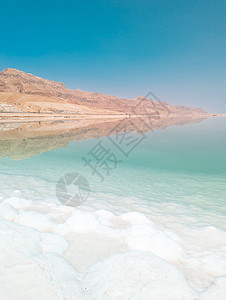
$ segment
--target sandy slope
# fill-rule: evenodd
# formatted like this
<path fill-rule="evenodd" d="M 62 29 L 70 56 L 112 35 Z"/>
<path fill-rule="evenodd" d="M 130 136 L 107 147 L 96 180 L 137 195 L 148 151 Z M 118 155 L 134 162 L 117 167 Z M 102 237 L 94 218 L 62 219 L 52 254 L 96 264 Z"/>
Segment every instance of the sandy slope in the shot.
<path fill-rule="evenodd" d="M 0 113 L 10 108 L 6 105 L 12 105 L 11 112 L 13 109 L 28 112 L 39 112 L 58 113 L 71 112 L 79 114 L 83 113 L 92 114 L 109 114 L 114 113 L 133 114 L 158 114 L 162 115 L 171 113 L 183 115 L 192 114 L 206 114 L 205 110 L 181 106 L 174 106 L 162 101 L 153 101 L 152 99 L 143 97 L 138 97 L 132 100 L 115 97 L 98 93 L 92 93 L 80 90 L 81 89 L 73 90 L 67 89 L 63 83 L 56 82 L 48 80 L 17 70 L 8 68 L 0 72 Z M 7 107 L 3 108 L 5 104 Z"/>

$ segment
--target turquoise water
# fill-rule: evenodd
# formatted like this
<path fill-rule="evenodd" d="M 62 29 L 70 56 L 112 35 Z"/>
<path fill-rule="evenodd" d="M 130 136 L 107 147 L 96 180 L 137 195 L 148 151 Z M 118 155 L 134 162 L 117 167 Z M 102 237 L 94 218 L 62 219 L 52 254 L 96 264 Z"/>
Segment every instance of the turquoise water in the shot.
<path fill-rule="evenodd" d="M 31 183 L 27 182 L 27 178 L 36 178 L 36 188 L 38 193 L 38 183 L 41 178 L 40 185 L 49 183 L 48 193 L 53 199 L 55 195 L 55 185 L 61 176 L 69 172 L 78 172 L 85 176 L 90 184 L 91 196 L 99 193 L 103 193 L 118 196 L 128 196 L 140 198 L 150 201 L 165 201 L 180 202 L 220 212 L 225 212 L 226 185 L 226 119 L 222 118 L 207 120 L 201 123 L 192 124 L 153 131 L 146 134 L 146 138 L 126 157 L 107 137 L 82 141 L 72 141 L 66 147 L 42 153 L 42 154 L 18 161 L 14 161 L 9 158 L 0 159 L 0 173 L 9 176 L 21 175 L 24 179 L 16 179 L 23 181 L 26 197 L 30 196 L 28 191 L 32 189 Z M 89 158 L 88 152 L 96 146 L 100 140 L 104 148 L 110 151 L 120 161 L 114 169 L 109 171 L 109 176 L 106 175 L 106 170 L 100 171 L 105 180 L 101 181 L 97 174 L 92 175 L 92 169 L 88 166 L 84 167 L 84 162 L 82 158 Z M 9 179 L 7 188 L 9 192 L 12 184 L 12 189 L 16 189 L 16 182 L 12 177 L 12 183 Z M 136 139 L 140 135 L 132 134 Z M 3 185 L 0 192 L 5 192 Z M 40 186 L 40 191 L 44 187 Z"/>
<path fill-rule="evenodd" d="M 226 151 L 226 119 L 215 118 L 199 123 L 152 131 L 146 134 L 144 139 L 126 156 L 112 143 L 118 136 L 105 137 L 81 141 L 73 141 L 66 146 L 21 160 L 15 161 L 9 157 L 17 152 L 12 149 L 12 143 L 21 150 L 21 141 L 4 141 L 0 148 L 4 156 L 9 145 L 8 158 L 0 159 L 0 232 L 3 285 L 0 281 L 0 299 L 16 299 L 19 293 L 23 298 L 72 299 L 106 299 L 164 299 L 212 300 L 225 298 L 226 275 Z M 56 184 L 66 173 L 81 173 L 88 180 L 90 188 L 89 197 L 80 205 L 72 205 L 59 200 L 56 195 Z M 106 164 L 97 166 L 103 180 L 85 164 L 83 159 L 94 159 L 92 153 L 103 162 L 100 158 L 100 152 L 95 151 L 100 142 L 107 152 L 108 163 L 112 168 L 107 176 Z M 22 141 L 22 152 L 27 148 L 33 153 L 47 149 L 45 138 Z M 133 133 L 127 141 L 127 147 L 123 147 L 123 152 L 128 151 L 128 145 L 142 137 Z M 75 185 L 69 185 L 68 193 L 73 196 L 77 191 Z M 56 145 L 48 138 L 50 148 Z M 115 165 L 113 157 L 119 162 Z M 16 287 L 12 289 L 12 281 Z"/>

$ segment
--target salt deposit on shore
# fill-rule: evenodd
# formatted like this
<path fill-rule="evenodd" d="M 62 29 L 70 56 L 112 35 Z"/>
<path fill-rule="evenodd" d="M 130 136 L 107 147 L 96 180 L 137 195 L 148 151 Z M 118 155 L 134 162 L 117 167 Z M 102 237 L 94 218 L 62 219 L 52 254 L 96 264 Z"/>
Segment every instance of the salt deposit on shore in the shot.
<path fill-rule="evenodd" d="M 137 198 L 140 207 L 139 212 L 134 210 L 129 212 L 130 199 L 127 199 L 127 212 L 118 210 L 111 211 L 111 199 L 107 197 L 94 207 L 92 200 L 77 208 L 44 202 L 37 202 L 19 197 L 21 193 L 17 190 L 12 198 L 2 198 L 0 205 L 0 272 L 1 276 L 0 285 L 0 299 L 117 299 L 121 300 L 132 299 L 199 299 L 226 300 L 226 233 L 222 230 L 225 225 L 223 216 L 217 215 L 213 212 L 205 211 L 205 218 L 200 220 L 197 216 L 202 214 L 197 207 L 189 208 L 182 204 L 164 203 L 154 203 L 148 205 Z M 222 228 L 211 225 L 211 220 L 222 217 Z"/>

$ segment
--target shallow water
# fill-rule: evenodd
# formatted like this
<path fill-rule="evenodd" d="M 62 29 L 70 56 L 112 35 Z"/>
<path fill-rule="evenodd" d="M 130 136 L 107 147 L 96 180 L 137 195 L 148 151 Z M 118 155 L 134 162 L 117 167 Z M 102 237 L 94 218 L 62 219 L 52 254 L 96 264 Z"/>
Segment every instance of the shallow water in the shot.
<path fill-rule="evenodd" d="M 74 299 L 72 295 L 78 295 L 78 299 L 132 299 L 217 299 L 225 299 L 226 273 L 226 133 L 226 118 L 213 118 L 200 123 L 169 127 L 164 130 L 156 130 L 148 132 L 144 136 L 132 133 L 127 140 L 127 146 L 115 142 L 115 135 L 81 141 L 72 141 L 67 146 L 16 161 L 9 157 L 0 159 L 0 193 L 1 205 L 0 209 L 2 234 L 7 230 L 4 255 L 14 255 L 15 249 L 19 249 L 14 261 L 22 265 L 13 271 L 6 262 L 3 271 L 3 282 L 16 279 L 21 269 L 25 277 L 31 281 L 40 276 L 40 289 L 44 287 L 44 292 L 33 288 L 31 283 L 18 280 L 18 291 L 29 299 L 37 295 L 46 299 L 66 297 Z M 88 180 L 90 191 L 88 198 L 80 206 L 66 205 L 56 197 L 56 185 L 59 179 L 66 174 L 75 172 L 82 174 Z M 107 162 L 93 172 L 90 166 L 85 166 L 84 159 L 94 161 L 94 152 L 98 145 L 103 145 L 102 151 L 108 151 L 105 157 L 110 157 Z M 10 286 L 5 285 L 0 296 L 9 295 L 8 299 L 17 298 Z M 138 145 L 127 155 L 133 141 L 140 141 Z M 44 276 L 39 269 L 40 264 L 47 264 Z M 71 184 L 68 188 L 68 194 L 78 193 Z M 8 237 L 17 231 L 14 242 Z M 21 246 L 29 238 L 31 246 Z M 61 263 L 66 272 L 60 275 Z M 25 286 L 27 290 L 26 296 L 21 292 Z M 170 274 L 166 280 L 160 274 Z M 51 284 L 48 280 L 48 275 L 54 278 Z M 114 263 L 120 262 L 120 266 L 113 267 Z M 131 278 L 127 278 L 127 273 L 131 271 Z M 24 237 L 23 230 L 28 231 Z M 133 285 L 134 280 L 139 283 Z M 57 290 L 51 286 L 57 286 Z"/>

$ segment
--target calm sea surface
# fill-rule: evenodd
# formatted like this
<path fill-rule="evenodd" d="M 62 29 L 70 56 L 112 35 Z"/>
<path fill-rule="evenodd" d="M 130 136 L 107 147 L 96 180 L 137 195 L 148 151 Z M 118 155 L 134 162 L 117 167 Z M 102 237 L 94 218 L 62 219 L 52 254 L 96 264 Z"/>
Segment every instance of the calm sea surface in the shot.
<path fill-rule="evenodd" d="M 31 197 L 39 198 L 38 190 L 42 191 L 40 198 L 44 196 L 46 182 L 50 183 L 45 196 L 55 198 L 55 183 L 65 174 L 72 172 L 78 172 L 87 178 L 90 186 L 90 198 L 98 193 L 105 193 L 114 196 L 131 196 L 144 199 L 148 201 L 165 201 L 180 202 L 197 205 L 203 208 L 225 212 L 226 188 L 226 119 L 221 119 L 209 119 L 201 123 L 186 125 L 148 132 L 143 140 L 138 134 L 132 134 L 117 147 L 117 141 L 114 136 L 110 139 L 106 137 L 81 141 L 73 141 L 65 147 L 50 151 L 18 161 L 8 158 L 0 159 L 0 173 L 7 176 L 7 187 L 1 182 L 1 194 L 9 193 L 16 189 L 20 190 L 25 198 L 29 197 L 29 193 L 34 188 Z M 29 178 L 37 179 L 33 187 Z M 13 176 L 19 175 L 16 183 Z M 130 150 L 129 155 L 124 154 Z M 136 146 L 131 150 L 132 145 Z"/>

